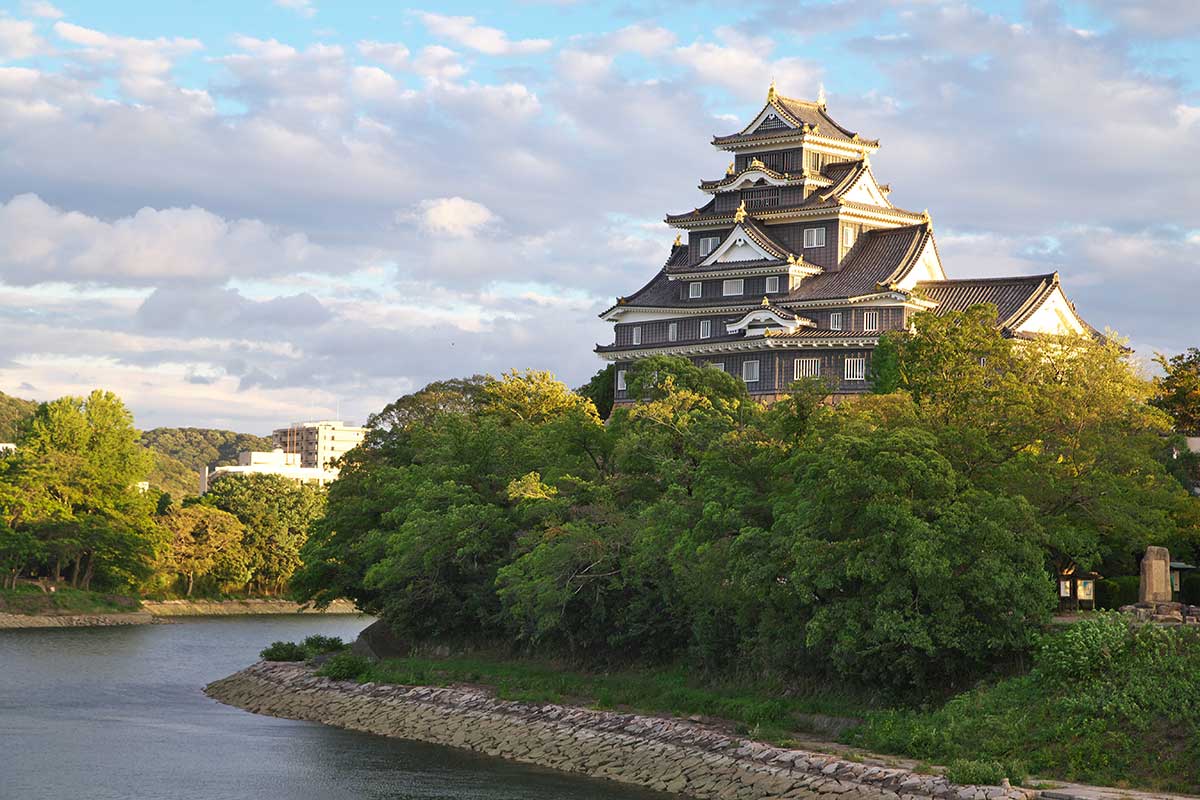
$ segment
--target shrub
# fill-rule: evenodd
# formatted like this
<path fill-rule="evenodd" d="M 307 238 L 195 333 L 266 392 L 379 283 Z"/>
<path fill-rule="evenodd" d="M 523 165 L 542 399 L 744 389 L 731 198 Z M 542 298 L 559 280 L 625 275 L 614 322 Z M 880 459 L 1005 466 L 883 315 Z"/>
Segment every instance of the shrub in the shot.
<path fill-rule="evenodd" d="M 1121 576 L 1113 578 L 1100 580 L 1096 585 L 1096 599 L 1098 608 L 1103 609 L 1115 610 L 1125 605 L 1130 605 L 1138 602 L 1140 580 L 1139 576 Z"/>
<path fill-rule="evenodd" d="M 346 649 L 347 645 L 341 638 L 321 635 L 312 635 L 303 640 L 303 647 L 310 657 L 327 653 L 332 653 L 339 652 Z"/>
<path fill-rule="evenodd" d="M 369 659 L 344 651 L 332 655 L 320 668 L 316 674 L 320 676 L 327 677 L 337 680 L 358 680 L 368 672 L 372 665 Z"/>
<path fill-rule="evenodd" d="M 962 784 L 989 785 L 999 785 L 1006 777 L 1012 785 L 1021 785 L 1026 777 L 1023 767 L 1017 762 L 1004 763 L 997 761 L 962 759 L 956 759 L 947 767 L 946 776 L 951 782 Z"/>
<path fill-rule="evenodd" d="M 1113 612 L 1104 612 L 1094 617 L 1087 618 L 1042 638 L 1035 662 L 1038 671 L 1050 680 L 1065 683 L 1077 681 L 1110 671 L 1125 652 L 1129 641 L 1129 622 L 1123 615 Z"/>
<path fill-rule="evenodd" d="M 260 657 L 264 660 L 278 662 L 290 662 L 303 661 L 308 658 L 308 654 L 303 645 L 294 642 L 276 641 L 260 652 Z"/>

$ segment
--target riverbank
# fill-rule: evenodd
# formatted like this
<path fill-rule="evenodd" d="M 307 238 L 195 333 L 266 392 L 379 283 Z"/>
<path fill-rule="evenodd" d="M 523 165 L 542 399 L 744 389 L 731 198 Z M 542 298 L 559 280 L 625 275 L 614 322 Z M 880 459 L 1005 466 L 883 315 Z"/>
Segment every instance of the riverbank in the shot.
<path fill-rule="evenodd" d="M 287 614 L 359 614 L 353 603 L 347 600 L 335 600 L 326 609 L 317 609 L 281 599 L 261 598 L 209 600 L 182 600 L 142 601 L 143 610 L 156 617 L 231 616 L 242 615 Z"/>
<path fill-rule="evenodd" d="M 924 798 L 967 800 L 1032 800 L 1038 792 L 1011 787 L 959 786 L 942 777 L 874 763 L 854 761 L 822 753 L 768 746 L 694 722 L 549 704 L 533 704 L 501 700 L 480 689 L 361 684 L 318 677 L 303 664 L 262 662 L 206 686 L 205 693 L 223 703 L 265 715 L 318 722 L 338 727 L 459 748 L 511 760 L 665 791 L 701 800 L 731 798 L 743 800 L 789 797 L 829 800 L 851 795 L 857 800 L 917 800 Z"/>
<path fill-rule="evenodd" d="M 14 614 L 0 613 L 0 630 L 54 628 L 105 627 L 152 624 L 158 621 L 154 615 L 142 611 L 134 612 L 103 614 Z"/>

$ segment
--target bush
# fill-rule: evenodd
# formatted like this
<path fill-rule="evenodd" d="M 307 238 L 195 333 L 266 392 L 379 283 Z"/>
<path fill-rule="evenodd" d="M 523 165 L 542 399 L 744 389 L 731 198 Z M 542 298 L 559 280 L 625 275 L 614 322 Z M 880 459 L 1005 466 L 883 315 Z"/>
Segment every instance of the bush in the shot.
<path fill-rule="evenodd" d="M 956 759 L 947 767 L 946 776 L 950 781 L 960 784 L 991 785 L 999 785 L 1006 777 L 1012 785 L 1019 786 L 1024 782 L 1026 776 L 1023 766 L 1018 762 L 1003 763 L 998 761 L 992 761 L 965 759 Z"/>
<path fill-rule="evenodd" d="M 372 665 L 368 659 L 343 651 L 332 655 L 321 667 L 316 674 L 320 676 L 327 677 L 337 680 L 358 680 L 368 672 Z"/>
<path fill-rule="evenodd" d="M 278 662 L 294 662 L 306 660 L 309 656 L 304 646 L 295 642 L 276 641 L 260 652 L 260 657 L 264 660 Z"/>
<path fill-rule="evenodd" d="M 1114 578 L 1099 580 L 1096 585 L 1096 599 L 1098 608 L 1103 609 L 1115 610 L 1122 606 L 1137 603 L 1139 596 L 1140 576 L 1120 576 Z"/>
<path fill-rule="evenodd" d="M 1095 616 L 1084 619 L 1042 638 L 1035 662 L 1037 670 L 1050 680 L 1066 684 L 1111 671 L 1126 651 L 1129 640 L 1129 622 L 1125 616 L 1115 612 L 1103 612 Z"/>
<path fill-rule="evenodd" d="M 341 638 L 318 635 L 312 635 L 303 640 L 303 646 L 310 658 L 322 654 L 339 652 L 346 649 L 347 645 Z"/>

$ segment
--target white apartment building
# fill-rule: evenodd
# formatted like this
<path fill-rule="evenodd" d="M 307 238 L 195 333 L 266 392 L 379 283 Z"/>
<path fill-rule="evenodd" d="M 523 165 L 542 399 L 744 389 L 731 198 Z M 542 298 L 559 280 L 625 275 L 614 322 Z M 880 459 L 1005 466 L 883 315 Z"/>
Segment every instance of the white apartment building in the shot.
<path fill-rule="evenodd" d="M 301 454 L 289 453 L 277 448 L 270 452 L 245 451 L 238 454 L 238 465 L 220 466 L 212 469 L 206 468 L 200 472 L 200 494 L 204 494 L 215 481 L 227 475 L 250 474 L 275 474 L 302 483 L 314 483 L 318 485 L 324 485 L 336 479 L 339 472 L 335 469 L 324 469 L 302 466 Z"/>
<path fill-rule="evenodd" d="M 363 441 L 367 428 L 348 426 L 341 420 L 320 420 L 294 423 L 288 427 L 277 429 L 273 432 L 273 443 L 276 449 L 299 456 L 301 467 L 308 468 L 325 469 Z"/>

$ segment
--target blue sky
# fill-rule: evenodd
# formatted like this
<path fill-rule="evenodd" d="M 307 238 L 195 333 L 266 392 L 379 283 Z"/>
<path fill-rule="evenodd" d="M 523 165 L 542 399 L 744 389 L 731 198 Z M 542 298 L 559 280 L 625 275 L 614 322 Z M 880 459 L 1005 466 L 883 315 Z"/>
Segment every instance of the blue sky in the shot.
<path fill-rule="evenodd" d="M 105 385 L 126 397 L 142 425 L 218 425 L 256 431 L 337 409 L 355 420 L 437 377 L 543 367 L 578 385 L 600 366 L 590 349 L 611 335 L 595 314 L 654 275 L 674 235 L 660 219 L 704 201 L 695 183 L 721 174 L 728 159 L 708 144 L 710 135 L 735 130 L 759 109 L 772 77 L 786 95 L 812 98 L 823 85 L 838 121 L 883 142 L 874 166 L 900 206 L 931 211 L 946 270 L 955 277 L 1058 272 L 1085 319 L 1126 335 L 1142 355 L 1199 344 L 1200 181 L 1200 4 L 1183 0 L 970 3 L 945 0 L 752 0 L 742 3 L 382 3 L 267 0 L 247 3 L 30 2 L 0 4 L 0 391 L 42 399 Z"/>

